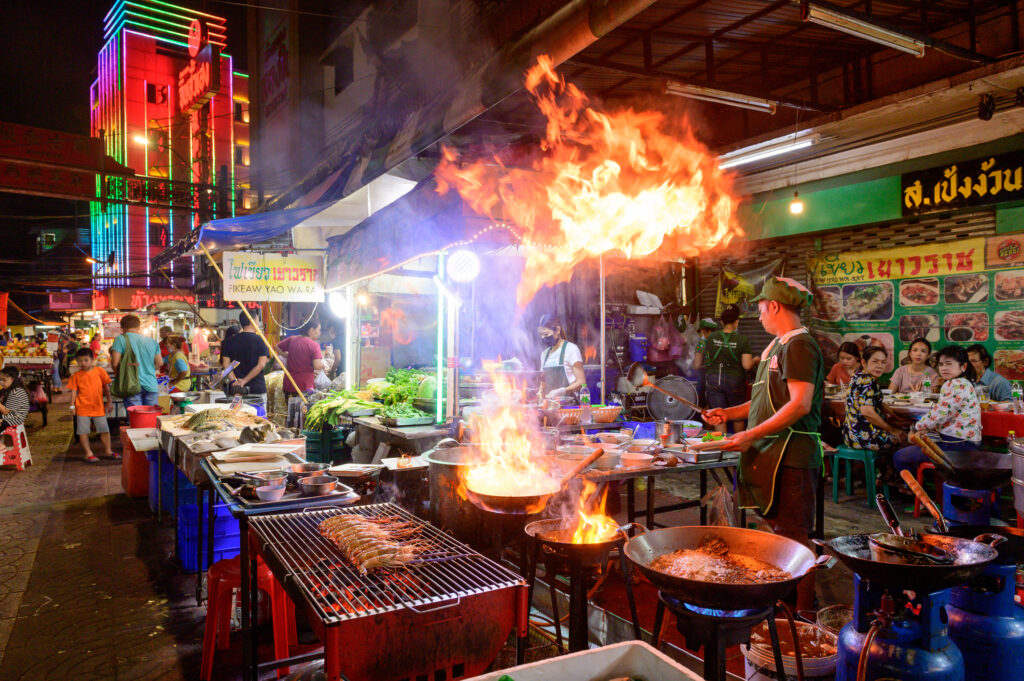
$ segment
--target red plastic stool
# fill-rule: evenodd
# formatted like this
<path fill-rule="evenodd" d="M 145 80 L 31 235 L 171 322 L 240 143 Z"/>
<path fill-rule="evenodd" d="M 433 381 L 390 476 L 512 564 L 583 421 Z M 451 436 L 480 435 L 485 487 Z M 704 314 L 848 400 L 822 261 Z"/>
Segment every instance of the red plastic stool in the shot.
<path fill-rule="evenodd" d="M 207 615 L 205 628 L 200 677 L 203 681 L 209 681 L 211 676 L 215 649 L 223 650 L 229 648 L 229 631 L 233 588 L 241 587 L 241 570 L 240 557 L 236 557 L 215 562 L 209 569 L 207 577 L 208 589 Z M 275 658 L 280 659 L 287 657 L 289 646 L 297 644 L 297 635 L 294 617 L 294 606 L 268 567 L 258 558 L 257 563 L 257 587 L 270 596 Z M 277 669 L 279 679 L 288 673 L 288 667 Z"/>
<path fill-rule="evenodd" d="M 935 464 L 931 462 L 922 462 L 918 467 L 916 471 L 916 479 L 918 483 L 923 489 L 925 471 L 930 470 L 935 470 Z M 935 471 L 933 480 L 936 492 L 935 497 L 936 506 L 941 510 L 942 508 L 942 500 L 940 480 L 940 475 L 938 471 Z M 920 515 L 921 502 L 915 495 L 913 517 L 917 519 Z"/>
<path fill-rule="evenodd" d="M 0 465 L 12 465 L 18 470 L 24 470 L 26 465 L 31 465 L 31 454 L 24 425 L 20 424 L 16 426 L 10 426 L 3 430 L 2 434 L 10 437 L 12 441 L 12 446 L 4 448 L 0 454 L 2 454 L 2 459 L 0 459 Z M 4 447 L 1 442 L 0 447 Z"/>

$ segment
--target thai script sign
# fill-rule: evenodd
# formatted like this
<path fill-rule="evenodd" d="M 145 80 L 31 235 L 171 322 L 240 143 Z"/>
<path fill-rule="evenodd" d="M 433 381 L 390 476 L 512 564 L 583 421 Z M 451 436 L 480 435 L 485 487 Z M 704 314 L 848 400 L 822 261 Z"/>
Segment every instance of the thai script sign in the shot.
<path fill-rule="evenodd" d="M 321 302 L 325 299 L 324 288 L 324 268 L 322 255 L 285 255 L 269 253 L 225 252 L 223 264 L 224 300 L 261 301 Z"/>
<path fill-rule="evenodd" d="M 962 162 L 944 167 L 930 169 L 901 176 L 902 200 L 902 215 L 913 215 L 950 209 L 1024 200 L 1024 150 Z"/>
<path fill-rule="evenodd" d="M 809 275 L 815 283 L 820 285 L 840 283 L 866 282 L 963 273 L 971 273 L 985 270 L 985 238 L 978 238 L 879 251 L 850 252 L 813 255 L 809 260 Z"/>
<path fill-rule="evenodd" d="M 199 107 L 220 91 L 220 69 L 219 50 L 213 44 L 208 44 L 178 73 L 178 91 L 179 111 L 183 113 Z"/>

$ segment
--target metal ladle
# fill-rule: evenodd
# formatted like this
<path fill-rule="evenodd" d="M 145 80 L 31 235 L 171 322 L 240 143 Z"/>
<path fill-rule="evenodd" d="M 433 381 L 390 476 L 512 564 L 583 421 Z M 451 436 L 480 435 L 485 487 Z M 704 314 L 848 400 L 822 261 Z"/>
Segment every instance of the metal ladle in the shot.
<path fill-rule="evenodd" d="M 692 408 L 699 414 L 703 414 L 703 409 L 694 403 L 674 393 L 664 389 L 651 382 L 648 376 L 640 363 L 634 363 L 630 365 L 627 374 L 627 381 L 631 384 L 639 387 L 648 386 Z"/>

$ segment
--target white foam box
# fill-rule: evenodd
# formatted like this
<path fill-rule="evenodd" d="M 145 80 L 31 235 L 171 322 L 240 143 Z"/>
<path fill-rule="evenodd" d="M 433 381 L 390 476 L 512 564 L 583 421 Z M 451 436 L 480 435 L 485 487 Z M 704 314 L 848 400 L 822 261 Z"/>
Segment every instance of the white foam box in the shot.
<path fill-rule="evenodd" d="M 502 670 L 471 678 L 467 681 L 496 681 L 505 674 L 515 681 L 549 681 L 554 678 L 560 681 L 606 681 L 613 678 L 635 676 L 657 681 L 702 681 L 702 677 L 684 667 L 648 644 L 638 641 L 628 641 Z"/>

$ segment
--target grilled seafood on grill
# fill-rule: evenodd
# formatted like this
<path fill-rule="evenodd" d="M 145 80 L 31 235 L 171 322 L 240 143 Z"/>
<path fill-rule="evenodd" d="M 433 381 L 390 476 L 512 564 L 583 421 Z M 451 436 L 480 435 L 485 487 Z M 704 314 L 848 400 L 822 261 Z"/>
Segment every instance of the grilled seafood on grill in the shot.
<path fill-rule="evenodd" d="M 748 556 L 729 553 L 728 543 L 720 537 L 710 535 L 704 538 L 697 549 L 681 549 L 657 557 L 651 563 L 649 567 L 672 576 L 701 581 L 711 581 L 738 584 L 755 584 L 767 582 L 784 581 L 792 578 L 791 574 L 775 566 Z"/>
<path fill-rule="evenodd" d="M 169 420 L 174 426 L 197 433 L 233 429 L 241 429 L 247 427 L 264 427 L 270 424 L 267 420 L 250 413 L 229 409 L 212 408 L 199 411 L 193 414 L 185 414 Z"/>
<path fill-rule="evenodd" d="M 383 518 L 371 518 L 355 515 L 339 514 L 320 522 L 318 529 L 319 533 L 337 546 L 348 561 L 364 574 L 375 568 L 395 568 L 409 563 L 426 548 L 412 538 L 420 529 L 411 523 L 395 519 Z"/>

